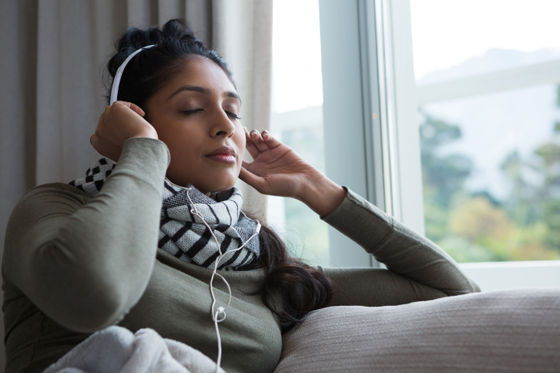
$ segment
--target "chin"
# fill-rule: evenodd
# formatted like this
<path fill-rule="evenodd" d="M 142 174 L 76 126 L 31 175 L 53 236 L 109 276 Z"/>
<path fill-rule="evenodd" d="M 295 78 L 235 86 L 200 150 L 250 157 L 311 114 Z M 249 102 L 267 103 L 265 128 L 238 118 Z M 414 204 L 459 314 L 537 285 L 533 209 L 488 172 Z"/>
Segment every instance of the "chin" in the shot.
<path fill-rule="evenodd" d="M 205 175 L 202 177 L 194 178 L 184 177 L 187 175 L 180 175 L 181 177 L 173 177 L 173 175 L 167 175 L 168 179 L 175 184 L 182 186 L 193 185 L 200 191 L 204 193 L 219 192 L 231 189 L 234 186 L 238 179 L 238 174 L 231 173 L 217 172 L 213 172 L 209 169 L 197 173 Z"/>
<path fill-rule="evenodd" d="M 239 178 L 239 175 L 227 174 L 227 176 L 222 174 L 219 178 L 217 177 L 212 180 L 213 181 L 212 185 L 208 185 L 212 188 L 211 192 L 220 192 L 231 189 L 231 188 L 235 186 L 236 183 Z"/>
<path fill-rule="evenodd" d="M 231 189 L 234 185 L 235 184 L 229 185 L 220 187 L 214 188 L 212 188 L 211 192 L 222 192 Z"/>
<path fill-rule="evenodd" d="M 202 191 L 204 189 L 205 192 L 222 192 L 231 189 L 235 184 L 235 180 L 227 180 L 229 181 L 225 181 L 222 183 L 212 183 L 212 185 L 205 185 L 201 188 L 195 185 L 198 189 Z"/>

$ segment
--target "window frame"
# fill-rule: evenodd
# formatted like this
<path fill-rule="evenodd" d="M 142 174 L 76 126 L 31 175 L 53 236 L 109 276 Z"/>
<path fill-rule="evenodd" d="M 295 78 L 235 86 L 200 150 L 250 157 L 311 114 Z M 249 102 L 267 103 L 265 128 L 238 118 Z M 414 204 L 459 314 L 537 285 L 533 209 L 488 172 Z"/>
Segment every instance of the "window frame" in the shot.
<path fill-rule="evenodd" d="M 402 185 L 421 185 L 418 130 L 413 111 L 406 108 L 415 106 L 414 98 L 403 94 L 410 81 L 401 76 L 409 70 L 412 74 L 411 57 L 395 64 L 386 62 L 394 56 L 390 48 L 393 44 L 390 38 L 395 36 L 385 31 L 384 15 L 388 10 L 387 3 L 356 0 L 342 2 L 335 0 L 321 0 L 320 5 L 320 23 L 324 25 L 337 24 L 337 28 L 321 27 L 321 40 L 323 83 L 323 120 L 325 140 L 327 175 L 335 181 L 350 188 L 363 196 L 380 208 L 420 234 L 424 232 L 422 197 L 422 188 L 403 191 Z M 380 265 L 360 247 L 335 230 L 330 228 L 329 235 L 331 264 L 343 267 Z M 408 171 L 398 166 L 402 163 L 418 163 Z M 397 121 L 410 124 L 407 128 L 394 126 Z M 409 33 L 403 32 L 396 36 L 406 37 Z M 402 103 L 395 107 L 394 102 Z"/>
<path fill-rule="evenodd" d="M 380 102 L 371 98 L 379 97 L 377 91 L 371 92 L 377 85 L 376 56 L 371 54 L 376 48 L 369 48 L 376 39 L 367 37 L 371 27 L 365 20 L 369 15 L 366 2 L 352 1 L 323 0 L 319 2 L 320 25 L 336 24 L 338 27 L 320 27 L 323 86 L 323 125 L 325 155 L 326 174 L 334 181 L 349 188 L 370 200 L 381 208 L 385 208 L 385 184 L 386 173 L 381 160 L 383 153 L 381 127 L 373 122 L 379 122 L 379 114 Z M 329 227 L 329 250 L 331 264 L 341 267 L 353 267 L 378 266 L 372 257 L 356 244 L 336 230 Z"/>
<path fill-rule="evenodd" d="M 354 190 L 416 232 L 424 235 L 424 221 L 417 105 L 449 97 L 450 91 L 454 98 L 496 90 L 507 90 L 540 84 L 560 81 L 560 61 L 548 62 L 501 71 L 486 73 L 474 79 L 470 77 L 467 85 L 463 78 L 453 82 L 425 84 L 417 88 L 413 71 L 410 0 L 389 1 L 385 0 L 355 0 L 342 2 L 335 0 L 321 0 L 320 5 L 320 25 L 336 24 L 338 27 L 321 27 L 322 68 L 323 72 L 323 113 L 326 156 L 326 173 L 332 179 Z M 560 287 L 560 261 L 524 261 L 514 262 L 462 263 L 460 267 L 486 290 L 528 287 Z M 331 228 L 329 234 L 331 263 L 337 266 L 379 266 L 362 249 Z M 483 78 L 485 84 L 475 84 Z"/>

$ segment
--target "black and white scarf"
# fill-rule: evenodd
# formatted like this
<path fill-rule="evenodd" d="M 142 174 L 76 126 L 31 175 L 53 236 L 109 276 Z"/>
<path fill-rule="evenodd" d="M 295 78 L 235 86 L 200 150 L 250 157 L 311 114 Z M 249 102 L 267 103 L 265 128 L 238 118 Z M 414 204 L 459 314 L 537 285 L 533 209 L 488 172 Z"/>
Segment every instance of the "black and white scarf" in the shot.
<path fill-rule="evenodd" d="M 215 194 L 212 198 L 202 193 L 193 186 L 183 187 L 176 185 L 165 179 L 163 193 L 163 203 L 161 211 L 158 247 L 180 259 L 189 262 L 205 267 L 214 267 L 217 258 L 219 258 L 218 269 L 242 269 L 256 261 L 260 253 L 258 235 L 260 224 L 246 216 L 241 210 L 243 199 L 239 190 L 235 187 L 227 191 Z M 85 177 L 72 180 L 69 184 L 75 186 L 90 195 L 94 195 L 101 190 L 105 180 L 110 176 L 116 164 L 107 158 L 101 158 L 98 162 L 86 171 Z"/>

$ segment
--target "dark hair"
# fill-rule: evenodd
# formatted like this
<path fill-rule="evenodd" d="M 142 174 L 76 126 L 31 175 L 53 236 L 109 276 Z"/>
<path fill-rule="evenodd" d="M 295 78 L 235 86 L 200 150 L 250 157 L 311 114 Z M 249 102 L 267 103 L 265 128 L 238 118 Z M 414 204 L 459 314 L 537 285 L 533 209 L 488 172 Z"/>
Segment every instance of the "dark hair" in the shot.
<path fill-rule="evenodd" d="M 153 44 L 157 46 L 144 50 L 131 59 L 125 69 L 120 83 L 118 99 L 133 102 L 142 108 L 146 100 L 150 97 L 175 74 L 189 55 L 198 55 L 208 58 L 221 67 L 233 83 L 232 75 L 225 63 L 215 51 L 206 48 L 203 43 L 196 38 L 182 20 L 176 19 L 168 21 L 161 29 L 153 27 L 146 30 L 131 28 L 118 40 L 117 52 L 110 60 L 107 67 L 112 77 L 129 54 L 142 47 Z M 283 242 L 270 228 L 263 226 L 259 235 L 261 254 L 258 262 L 243 269 L 249 269 L 257 266 L 265 268 L 266 274 L 262 288 L 262 300 L 278 317 L 282 330 L 286 331 L 303 320 L 310 311 L 327 305 L 332 295 L 332 287 L 327 277 L 321 272 L 290 256 Z"/>
<path fill-rule="evenodd" d="M 330 281 L 322 272 L 289 255 L 286 247 L 283 242 L 271 228 L 263 225 L 259 237 L 261 248 L 261 254 L 260 261 L 267 271 L 262 290 L 263 302 L 277 315 L 281 328 L 285 332 L 304 320 L 306 315 L 312 310 L 326 306 L 332 298 L 332 289 Z"/>
<path fill-rule="evenodd" d="M 131 59 L 124 70 L 119 87 L 118 99 L 132 102 L 143 108 L 146 100 L 165 84 L 167 80 L 177 73 L 188 56 L 197 55 L 208 58 L 220 66 L 233 83 L 232 75 L 226 64 L 214 50 L 207 49 L 202 42 L 198 40 L 181 19 L 175 19 L 167 22 L 161 29 L 154 27 L 143 30 L 136 28 L 129 28 L 118 41 L 116 46 L 117 52 L 108 62 L 107 67 L 111 77 L 114 77 L 118 68 L 131 53 L 143 47 L 155 44 L 156 46 L 142 51 Z"/>

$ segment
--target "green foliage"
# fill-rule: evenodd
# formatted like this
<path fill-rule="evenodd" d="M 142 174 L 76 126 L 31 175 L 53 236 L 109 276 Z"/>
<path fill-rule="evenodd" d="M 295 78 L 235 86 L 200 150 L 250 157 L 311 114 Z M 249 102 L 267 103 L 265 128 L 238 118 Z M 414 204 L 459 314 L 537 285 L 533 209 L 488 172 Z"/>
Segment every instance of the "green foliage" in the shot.
<path fill-rule="evenodd" d="M 505 177 L 509 182 L 510 186 L 509 198 L 505 200 L 504 207 L 508 213 L 518 224 L 523 225 L 535 223 L 540 217 L 539 205 L 534 203 L 535 193 L 535 186 L 529 182 L 531 168 L 529 168 L 525 160 L 523 160 L 519 152 L 515 150 L 507 155 L 502 162 L 500 167 Z"/>
<path fill-rule="evenodd" d="M 444 208 L 448 206 L 452 198 L 456 192 L 461 190 L 466 180 L 472 172 L 472 162 L 468 157 L 458 154 L 442 154 L 441 148 L 461 138 L 462 134 L 459 126 L 442 121 L 424 113 L 424 120 L 420 127 L 421 153 L 423 184 L 429 188 L 427 193 L 431 193 L 430 198 L 434 200 L 437 205 Z M 432 191 L 429 191 L 430 187 L 434 187 Z"/>
<path fill-rule="evenodd" d="M 447 234 L 448 209 L 442 204 L 436 201 L 437 191 L 438 193 L 437 187 L 431 184 L 424 183 L 423 191 L 425 226 L 426 231 L 429 238 L 437 242 L 443 239 Z"/>
<path fill-rule="evenodd" d="M 549 201 L 545 204 L 543 214 L 543 219 L 546 223 L 549 234 L 546 236 L 545 241 L 549 247 L 555 248 L 560 253 L 560 198 Z"/>
<path fill-rule="evenodd" d="M 460 139 L 462 135 L 459 125 L 448 123 L 423 112 L 423 121 L 420 127 L 426 235 L 442 247 L 459 262 L 560 259 L 560 181 L 560 122 L 553 123 L 553 136 L 551 140 L 536 147 L 531 157 L 524 159 L 518 151 L 513 151 L 506 156 L 500 166 L 504 176 L 510 185 L 509 195 L 502 202 L 485 190 L 473 192 L 464 186 L 472 171 L 472 161 L 463 154 L 444 152 L 446 146 Z M 559 97 L 558 104 L 560 108 L 560 88 L 558 88 Z"/>
<path fill-rule="evenodd" d="M 542 144 L 535 149 L 534 152 L 542 161 L 544 167 L 550 167 L 560 162 L 560 143 L 549 142 Z"/>
<path fill-rule="evenodd" d="M 482 197 L 473 197 L 455 206 L 451 214 L 449 221 L 450 232 L 467 240 L 472 243 L 489 241 L 506 242 L 512 234 L 515 229 L 515 225 L 502 209 L 495 206 L 486 198 Z"/>

